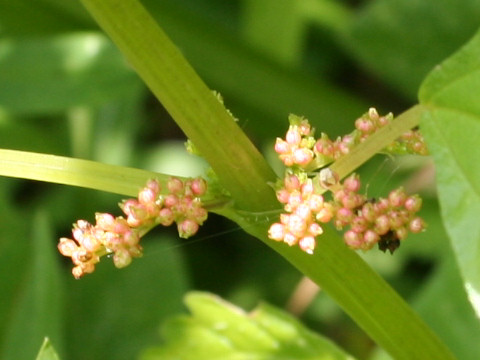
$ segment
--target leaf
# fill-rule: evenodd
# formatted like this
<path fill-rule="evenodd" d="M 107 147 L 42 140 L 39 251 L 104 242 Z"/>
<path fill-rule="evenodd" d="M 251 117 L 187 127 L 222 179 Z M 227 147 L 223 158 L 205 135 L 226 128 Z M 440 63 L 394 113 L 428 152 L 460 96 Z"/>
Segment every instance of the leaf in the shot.
<path fill-rule="evenodd" d="M 36 358 L 36 360 L 60 360 L 60 359 L 53 346 L 48 338 L 45 338 L 43 343 Z"/>
<path fill-rule="evenodd" d="M 67 347 L 70 359 L 106 359 L 127 360 L 134 359 L 140 350 L 153 343 L 157 336 L 158 323 L 173 312 L 182 311 L 181 299 L 187 288 L 187 275 L 178 249 L 172 241 L 165 237 L 148 237 L 144 241 L 144 256 L 134 261 L 125 269 L 116 269 L 109 258 L 103 259 L 93 273 L 79 280 L 72 279 L 69 283 L 68 315 L 70 320 L 68 330 L 69 335 Z"/>
<path fill-rule="evenodd" d="M 61 310 L 63 305 L 63 291 L 60 280 L 61 273 L 48 219 L 45 213 L 41 211 L 37 211 L 33 220 L 32 227 L 33 233 L 31 237 L 32 241 L 29 251 L 31 261 L 28 276 L 22 283 L 23 288 L 15 304 L 12 320 L 10 324 L 1 358 L 19 360 L 24 359 L 29 360 L 34 357 L 45 336 L 53 339 L 59 348 L 63 348 L 61 340 L 63 318 Z"/>
<path fill-rule="evenodd" d="M 140 87 L 137 77 L 127 65 L 122 56 L 104 36 L 98 33 L 75 33 L 75 34 L 29 39 L 5 39 L 0 42 L 0 107 L 5 111 L 24 114 L 60 112 L 70 107 L 80 105 L 98 105 L 116 97 L 129 93 L 132 87 Z"/>
<path fill-rule="evenodd" d="M 93 23 L 80 5 L 78 1 L 44 0 L 37 0 L 34 2 L 27 0 L 18 0 L 14 1 L 4 0 L 0 0 L 0 23 L 2 24 L 1 31 L 2 36 L 18 36 L 48 34 L 63 31 L 69 31 L 82 29 Z"/>
<path fill-rule="evenodd" d="M 196 292 L 190 292 L 186 298 L 187 307 L 193 312 L 191 316 L 178 316 L 171 319 L 164 324 L 163 331 L 166 341 L 164 346 L 150 349 L 143 354 L 141 360 L 196 359 L 220 359 L 224 360 L 241 359 L 263 360 L 270 359 L 353 359 L 329 341 L 307 329 L 290 315 L 267 304 L 262 304 L 250 313 L 244 311 L 211 294 Z"/>
<path fill-rule="evenodd" d="M 435 65 L 450 54 L 473 35 L 479 24 L 478 20 L 480 16 L 480 3 L 475 0 L 375 0 L 367 3 L 366 7 L 361 11 L 351 25 L 346 37 L 346 43 L 360 61 L 364 63 L 369 70 L 395 88 L 408 96 L 413 98 L 422 80 L 430 70 Z"/>
<path fill-rule="evenodd" d="M 480 103 L 477 98 L 480 91 L 480 32 L 474 38 L 455 54 L 433 70 L 423 83 L 419 93 L 420 102 L 428 109 L 424 114 L 422 121 L 422 129 L 435 161 L 437 176 L 437 183 L 443 219 L 453 247 L 469 298 L 480 317 L 480 223 L 477 218 L 480 213 L 480 163 L 478 159 L 478 140 L 480 136 Z"/>

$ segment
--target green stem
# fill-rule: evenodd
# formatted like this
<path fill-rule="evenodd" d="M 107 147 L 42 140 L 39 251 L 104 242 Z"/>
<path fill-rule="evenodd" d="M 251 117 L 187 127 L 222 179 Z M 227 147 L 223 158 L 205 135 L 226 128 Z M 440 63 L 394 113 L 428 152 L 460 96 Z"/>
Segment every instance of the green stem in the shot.
<path fill-rule="evenodd" d="M 82 0 L 83 3 L 126 56 L 138 73 L 209 162 L 225 187 L 229 190 L 238 207 L 251 211 L 271 210 L 278 207 L 274 194 L 268 183 L 274 180 L 275 176 L 258 152 L 207 88 L 139 2 L 135 0 Z M 347 249 L 338 237 L 330 230 L 320 239 L 315 254 L 311 256 L 291 247 L 266 239 L 268 223 L 260 223 L 253 218 L 242 216 L 227 207 L 219 212 L 237 222 L 248 232 L 264 241 L 316 282 L 336 300 L 379 345 L 383 347 L 396 359 L 454 359 L 450 352 L 398 295 L 353 252 Z M 354 165 L 345 160 L 335 171 L 345 171 Z"/>
<path fill-rule="evenodd" d="M 162 188 L 166 190 L 166 183 L 171 176 L 134 168 L 111 165 L 92 161 L 45 154 L 4 149 L 0 149 L 0 176 L 14 177 L 87 188 L 136 197 L 140 188 L 144 187 L 148 179 L 156 179 L 162 184 Z M 222 208 L 231 200 L 209 189 L 202 200 L 207 208 Z"/>
<path fill-rule="evenodd" d="M 121 50 L 144 81 L 213 168 L 225 188 L 229 190 L 239 207 L 251 210 L 261 210 L 275 199 L 274 193 L 265 180 L 275 181 L 275 174 L 223 106 L 198 76 L 141 4 L 136 0 L 81 0 L 84 5 Z M 266 204 L 257 194 L 269 194 Z"/>
<path fill-rule="evenodd" d="M 425 110 L 422 105 L 416 105 L 398 116 L 391 122 L 367 138 L 367 140 L 354 147 L 347 156 L 342 157 L 333 163 L 329 168 L 338 174 L 340 178 L 343 178 L 351 173 L 367 161 L 373 156 L 389 145 L 401 135 L 411 129 L 419 125 L 420 121 L 421 115 Z"/>

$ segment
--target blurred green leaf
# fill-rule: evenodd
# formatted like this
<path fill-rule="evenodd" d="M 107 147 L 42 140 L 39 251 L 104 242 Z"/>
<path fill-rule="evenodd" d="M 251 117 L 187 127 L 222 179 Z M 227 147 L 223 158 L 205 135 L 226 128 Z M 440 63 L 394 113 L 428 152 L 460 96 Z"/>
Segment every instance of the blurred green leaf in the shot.
<path fill-rule="evenodd" d="M 196 360 L 207 359 L 256 359 L 261 360 L 272 359 L 353 359 L 329 341 L 307 329 L 290 315 L 267 304 L 262 304 L 250 313 L 246 313 L 242 310 L 211 294 L 192 292 L 186 296 L 187 307 L 193 312 L 191 316 L 178 316 L 169 320 L 164 326 L 163 330 L 167 343 L 162 347 L 150 349 L 142 356 L 141 360 L 172 359 Z"/>
<path fill-rule="evenodd" d="M 339 134 L 343 132 L 345 122 L 353 121 L 368 108 L 368 104 L 353 95 L 321 78 L 315 78 L 301 70 L 288 70 L 276 63 L 267 59 L 245 45 L 241 38 L 220 29 L 219 25 L 199 16 L 198 13 L 174 0 L 160 2 L 148 0 L 144 4 L 175 43 L 202 78 L 215 90 L 224 95 L 226 107 L 231 109 L 241 120 L 246 132 L 251 132 L 260 138 L 265 137 L 273 138 L 285 131 L 289 112 L 307 117 L 315 127 L 330 134 Z"/>
<path fill-rule="evenodd" d="M 32 240 L 29 251 L 30 259 L 28 276 L 23 280 L 22 289 L 15 303 L 11 322 L 6 336 L 5 345 L 2 354 L 2 359 L 25 360 L 34 358 L 45 336 L 53 339 L 58 349 L 62 349 L 63 315 L 62 311 L 64 295 L 61 283 L 61 274 L 49 222 L 46 213 L 37 210 L 32 225 Z"/>
<path fill-rule="evenodd" d="M 354 55 L 371 71 L 381 79 L 413 100 L 417 89 L 422 80 L 432 67 L 445 58 L 472 36 L 480 24 L 480 2 L 472 0 L 377 0 L 368 2 L 364 9 L 360 11 L 345 37 L 347 46 Z"/>
<path fill-rule="evenodd" d="M 0 0 L 0 34 L 2 37 L 11 36 L 23 36 L 45 34 L 49 34 L 64 31 L 69 31 L 83 29 L 87 26 L 93 26 L 93 21 L 89 18 L 87 13 L 80 5 L 78 1 L 46 0 L 37 0 L 33 2 L 28 0 L 18 0 L 14 1 L 4 0 Z"/>
<path fill-rule="evenodd" d="M 116 269 L 109 258 L 104 258 L 93 273 L 77 281 L 72 278 L 69 282 L 68 317 L 68 338 L 67 348 L 70 359 L 103 359 L 130 360 L 135 358 L 139 351 L 149 345 L 154 344 L 157 337 L 158 325 L 165 317 L 182 310 L 181 299 L 187 288 L 187 274 L 175 243 L 164 237 L 147 236 L 144 240 L 144 257 L 136 260 L 126 269 Z"/>
<path fill-rule="evenodd" d="M 480 223 L 477 218 L 480 211 L 480 163 L 477 156 L 478 140 L 480 136 L 480 103 L 477 98 L 480 91 L 480 32 L 471 41 L 450 58 L 433 70 L 423 83 L 419 93 L 420 102 L 430 109 L 423 116 L 422 129 L 434 158 L 436 166 L 439 197 L 444 223 L 452 242 L 468 295 L 478 315 L 480 315 Z"/>
<path fill-rule="evenodd" d="M 414 306 L 426 321 L 446 343 L 458 359 L 467 360 L 471 360 L 480 359 L 480 348 L 478 345 L 478 339 L 480 339 L 480 324 L 466 296 L 465 290 L 462 286 L 462 280 L 460 276 L 459 270 L 452 255 L 448 260 L 443 263 L 436 272 L 427 286 L 414 303 Z"/>
<path fill-rule="evenodd" d="M 0 213 L 2 217 L 0 224 L 0 287 L 1 291 L 0 300 L 0 355 L 6 345 L 5 335 L 9 328 L 13 310 L 24 286 L 24 279 L 28 270 L 25 266 L 31 258 L 31 242 L 27 241 L 30 237 L 28 226 L 26 224 L 26 217 L 13 207 L 11 203 L 10 197 L 13 191 L 11 180 L 3 178 L 0 181 Z"/>
<path fill-rule="evenodd" d="M 99 105 L 109 100 L 130 92 L 132 87 L 138 87 L 140 82 L 121 55 L 106 37 L 98 33 L 77 33 L 52 37 L 43 37 L 32 39 L 5 39 L 0 42 L 0 110 L 22 114 L 59 112 L 73 106 L 84 105 Z"/>
<path fill-rule="evenodd" d="M 48 338 L 45 338 L 45 339 L 42 345 L 36 358 L 36 360 L 58 360 L 60 359 L 53 346 Z"/>

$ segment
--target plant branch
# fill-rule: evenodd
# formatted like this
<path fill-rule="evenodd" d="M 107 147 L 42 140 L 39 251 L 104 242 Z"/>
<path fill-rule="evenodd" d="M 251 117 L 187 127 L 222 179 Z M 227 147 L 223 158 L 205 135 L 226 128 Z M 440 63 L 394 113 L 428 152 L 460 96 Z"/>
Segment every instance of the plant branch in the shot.
<path fill-rule="evenodd" d="M 139 2 L 135 0 L 81 0 L 104 30 L 108 33 L 142 78 L 215 170 L 222 183 L 230 192 L 238 207 L 250 211 L 262 211 L 278 208 L 274 193 L 267 183 L 276 179 L 272 171 L 233 120 L 196 74 Z M 297 249 L 266 239 L 269 218 L 259 222 L 256 216 L 245 216 L 228 207 L 216 211 L 240 224 L 246 231 L 260 239 L 277 251 L 301 271 L 321 286 L 349 313 L 366 332 L 396 359 L 453 359 L 451 353 L 397 294 L 353 252 L 349 250 L 332 230 L 327 229 L 320 240 L 314 255 L 308 255 Z M 352 161 L 345 160 L 337 165 L 336 171 L 345 172 L 359 164 L 375 147 L 372 141 L 351 157 Z M 394 126 L 393 132 L 400 130 Z"/>

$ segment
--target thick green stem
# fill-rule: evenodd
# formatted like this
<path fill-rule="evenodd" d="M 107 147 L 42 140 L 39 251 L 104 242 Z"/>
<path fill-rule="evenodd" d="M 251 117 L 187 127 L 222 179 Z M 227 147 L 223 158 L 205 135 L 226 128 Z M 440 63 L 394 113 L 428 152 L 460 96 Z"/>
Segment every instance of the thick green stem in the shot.
<path fill-rule="evenodd" d="M 224 187 L 229 190 L 239 207 L 251 210 L 263 210 L 266 205 L 259 195 L 268 193 L 270 201 L 274 199 L 274 193 L 265 180 L 274 181 L 275 175 L 260 154 L 214 95 L 197 75 L 181 54 L 137 0 L 81 0 L 84 5 L 121 50 L 143 80 L 214 169 Z"/>

